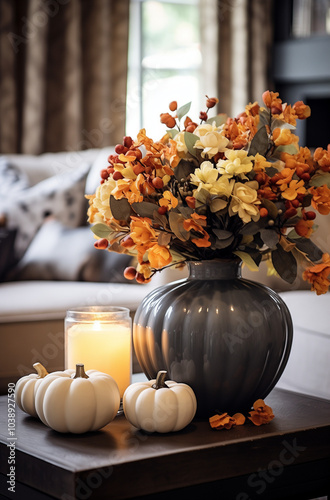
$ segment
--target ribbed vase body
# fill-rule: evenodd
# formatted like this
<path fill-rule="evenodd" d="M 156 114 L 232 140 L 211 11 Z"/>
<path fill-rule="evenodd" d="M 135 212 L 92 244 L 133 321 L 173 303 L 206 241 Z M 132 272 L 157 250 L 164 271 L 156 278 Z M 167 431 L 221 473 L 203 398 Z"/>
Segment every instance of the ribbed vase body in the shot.
<path fill-rule="evenodd" d="M 190 277 L 156 289 L 145 298 L 139 307 L 134 318 L 133 341 L 136 354 L 142 369 L 149 379 L 156 378 L 158 370 L 167 370 L 169 379 L 189 384 L 196 394 L 198 406 L 196 416 L 203 418 L 208 417 L 219 411 L 228 412 L 247 411 L 256 399 L 265 398 L 280 378 L 288 359 L 292 342 L 292 321 L 287 307 L 277 293 L 263 285 L 241 278 L 239 261 L 204 261 L 188 263 Z"/>

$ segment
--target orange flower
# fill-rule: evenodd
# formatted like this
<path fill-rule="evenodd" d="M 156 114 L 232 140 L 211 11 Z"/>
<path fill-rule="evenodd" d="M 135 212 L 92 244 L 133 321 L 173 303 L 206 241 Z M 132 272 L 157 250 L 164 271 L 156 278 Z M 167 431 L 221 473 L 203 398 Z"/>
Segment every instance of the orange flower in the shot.
<path fill-rule="evenodd" d="M 282 194 L 283 198 L 287 199 L 288 200 L 292 200 L 296 199 L 298 194 L 304 194 L 306 193 L 306 189 L 304 186 L 304 181 L 302 180 L 298 181 L 296 180 L 292 180 L 289 185 Z"/>
<path fill-rule="evenodd" d="M 274 415 L 271 407 L 266 405 L 262 399 L 258 399 L 253 405 L 254 411 L 249 412 L 251 417 L 247 417 L 254 423 L 252 424 L 259 426 L 263 424 L 269 423 L 274 417 Z"/>
<path fill-rule="evenodd" d="M 274 192 L 270 186 L 266 186 L 266 187 L 259 189 L 258 190 L 258 199 L 262 199 L 263 198 L 271 200 L 275 200 L 277 199 L 277 195 L 276 192 Z"/>
<path fill-rule="evenodd" d="M 193 213 L 191 219 L 187 219 L 183 221 L 183 226 L 186 231 L 190 231 L 192 230 L 199 233 L 204 236 L 200 238 L 192 238 L 191 240 L 196 246 L 205 248 L 211 246 L 211 242 L 209 240 L 209 234 L 203 229 L 202 225 L 206 224 L 202 222 L 207 218 L 204 216 Z M 200 219 L 199 223 L 194 221 Z"/>
<path fill-rule="evenodd" d="M 159 200 L 159 205 L 161 206 L 165 206 L 169 210 L 172 208 L 176 208 L 177 204 L 178 206 L 178 202 L 177 198 L 169 191 L 167 190 L 163 193 L 163 197 Z"/>
<path fill-rule="evenodd" d="M 276 178 L 278 178 L 280 179 L 276 181 L 276 184 L 280 186 L 281 191 L 283 191 L 286 189 L 287 189 L 289 183 L 291 182 L 294 172 L 292 169 L 288 168 L 284 168 L 279 174 L 276 174 Z"/>
<path fill-rule="evenodd" d="M 330 190 L 326 184 L 317 188 L 313 187 L 310 188 L 309 191 L 313 196 L 311 203 L 314 209 L 318 211 L 321 215 L 328 215 L 330 212 Z"/>
<path fill-rule="evenodd" d="M 255 103 L 250 103 L 245 107 L 245 111 L 248 116 L 253 116 L 253 117 L 258 115 L 260 107 L 257 101 L 253 102 Z"/>
<path fill-rule="evenodd" d="M 282 100 L 278 97 L 279 93 L 267 90 L 263 93 L 262 97 L 263 101 L 267 107 L 271 109 L 271 113 L 274 115 L 279 114 L 282 112 Z"/>
<path fill-rule="evenodd" d="M 303 101 L 298 101 L 293 105 L 293 109 L 295 112 L 298 118 L 302 120 L 308 118 L 311 114 L 311 110 L 309 106 L 304 104 Z"/>
<path fill-rule="evenodd" d="M 236 426 L 237 425 L 243 425 L 245 422 L 245 417 L 241 413 L 237 413 L 232 417 L 227 414 L 229 413 L 224 413 L 220 415 L 215 415 L 209 418 L 209 422 L 211 427 L 217 430 L 227 429 L 228 430 Z"/>
<path fill-rule="evenodd" d="M 273 140 L 276 146 L 286 145 L 298 143 L 299 139 L 299 137 L 293 134 L 290 129 L 285 129 L 275 128 L 273 132 Z"/>
<path fill-rule="evenodd" d="M 311 290 L 316 291 L 317 295 L 320 295 L 328 292 L 329 287 L 330 283 L 328 277 L 330 273 L 330 257 L 328 253 L 324 253 L 322 257 L 323 263 L 318 264 L 308 267 L 303 273 L 303 279 L 308 282 L 312 284 Z"/>
<path fill-rule="evenodd" d="M 132 216 L 131 219 L 130 229 L 131 233 L 130 234 L 132 239 L 136 245 L 147 245 L 151 242 L 154 242 L 158 239 L 154 230 L 151 226 L 152 221 L 148 218 L 138 217 Z"/>
<path fill-rule="evenodd" d="M 329 171 L 330 169 L 330 145 L 329 143 L 327 150 L 325 150 L 322 148 L 317 148 L 314 153 L 314 159 L 318 164 L 321 168 L 321 169 L 325 171 Z"/>
<path fill-rule="evenodd" d="M 313 232 L 313 221 L 311 220 L 307 220 L 301 219 L 295 226 L 295 230 L 298 235 L 309 239 Z"/>
<path fill-rule="evenodd" d="M 172 261 L 172 257 L 167 247 L 158 244 L 154 244 L 148 251 L 148 258 L 151 266 L 156 269 L 159 269 L 165 266 L 170 264 Z"/>

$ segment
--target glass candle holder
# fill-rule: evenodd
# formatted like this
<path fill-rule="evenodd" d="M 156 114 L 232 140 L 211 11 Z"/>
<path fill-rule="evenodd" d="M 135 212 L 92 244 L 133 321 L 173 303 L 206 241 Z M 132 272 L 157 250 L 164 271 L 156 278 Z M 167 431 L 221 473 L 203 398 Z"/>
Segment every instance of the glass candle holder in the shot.
<path fill-rule="evenodd" d="M 67 311 L 65 321 L 65 369 L 75 369 L 77 363 L 84 363 L 85 370 L 94 369 L 109 374 L 116 380 L 122 398 L 124 391 L 131 384 L 132 360 L 132 323 L 129 309 L 122 307 L 107 307 L 94 306 L 90 307 L 80 307 Z"/>

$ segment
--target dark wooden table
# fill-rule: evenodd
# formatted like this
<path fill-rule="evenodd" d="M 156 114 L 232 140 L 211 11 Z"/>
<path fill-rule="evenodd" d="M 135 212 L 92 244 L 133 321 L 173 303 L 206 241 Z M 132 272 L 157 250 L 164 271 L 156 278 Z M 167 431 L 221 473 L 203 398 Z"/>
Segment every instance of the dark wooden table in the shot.
<path fill-rule="evenodd" d="M 124 416 L 120 416 L 100 431 L 83 435 L 62 435 L 46 427 L 38 420 L 28 416 L 17 408 L 15 436 L 15 494 L 8 491 L 10 449 L 7 445 L 11 439 L 8 435 L 7 399 L 4 395 L 0 399 L 0 432 L 1 474 L 0 491 L 3 498 L 34 500 L 55 499 L 68 500 L 74 499 L 165 498 L 210 498 L 227 500 L 278 499 L 302 500 L 327 495 L 330 491 L 330 402 L 276 389 L 265 400 L 274 409 L 275 419 L 267 425 L 256 427 L 250 422 L 229 431 L 216 431 L 211 429 L 207 421 L 194 421 L 182 432 L 167 434 L 148 434 L 138 431 L 128 423 Z"/>

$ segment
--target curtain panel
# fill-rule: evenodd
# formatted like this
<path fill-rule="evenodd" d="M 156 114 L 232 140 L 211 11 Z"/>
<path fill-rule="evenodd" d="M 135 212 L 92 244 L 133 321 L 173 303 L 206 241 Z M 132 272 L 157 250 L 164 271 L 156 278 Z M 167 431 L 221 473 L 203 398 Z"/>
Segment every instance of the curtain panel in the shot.
<path fill-rule="evenodd" d="M 218 29 L 218 39 L 217 86 L 219 102 L 218 111 L 226 113 L 230 116 L 235 116 L 244 110 L 246 104 L 256 101 L 261 102 L 262 93 L 266 90 L 271 88 L 270 70 L 273 34 L 273 17 L 272 13 L 273 5 L 272 0 L 218 0 L 217 5 Z"/>
<path fill-rule="evenodd" d="M 34 154 L 102 147 L 122 142 L 125 126 L 127 63 L 129 0 L 24 0 L 0 0 L 0 154 L 17 153 Z"/>

